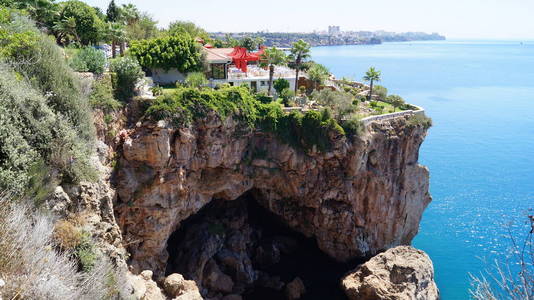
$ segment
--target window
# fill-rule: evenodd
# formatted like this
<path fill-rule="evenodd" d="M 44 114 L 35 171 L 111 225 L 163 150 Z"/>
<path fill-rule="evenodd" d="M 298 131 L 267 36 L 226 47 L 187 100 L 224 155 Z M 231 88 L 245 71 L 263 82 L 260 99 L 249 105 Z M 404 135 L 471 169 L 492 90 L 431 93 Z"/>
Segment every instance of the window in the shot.
<path fill-rule="evenodd" d="M 211 64 L 211 70 L 210 75 L 211 79 L 226 79 L 225 64 Z"/>
<path fill-rule="evenodd" d="M 261 86 L 265 86 L 266 84 L 266 82 L 265 81 L 261 81 Z"/>

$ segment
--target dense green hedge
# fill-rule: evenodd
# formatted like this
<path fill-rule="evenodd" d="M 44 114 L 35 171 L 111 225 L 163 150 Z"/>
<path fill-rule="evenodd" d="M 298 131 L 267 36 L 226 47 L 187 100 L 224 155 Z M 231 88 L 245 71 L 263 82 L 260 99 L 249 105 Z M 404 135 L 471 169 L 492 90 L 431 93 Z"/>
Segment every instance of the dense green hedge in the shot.
<path fill-rule="evenodd" d="M 146 68 L 161 68 L 167 70 L 174 68 L 183 73 L 187 73 L 197 71 L 201 71 L 203 67 L 203 61 L 199 46 L 189 34 L 181 34 L 179 35 L 174 35 L 148 40 L 136 41 L 132 42 L 129 50 L 131 55 L 135 56 L 141 65 Z"/>
<path fill-rule="evenodd" d="M 176 93 L 160 97 L 147 109 L 145 116 L 154 120 L 168 119 L 176 126 L 188 125 L 197 120 L 205 117 L 214 110 L 222 119 L 231 115 L 249 128 L 256 128 L 276 134 L 281 140 L 295 147 L 306 150 L 310 149 L 315 146 L 318 150 L 323 151 L 329 150 L 333 144 L 329 134 L 344 134 L 344 130 L 327 112 L 309 111 L 304 114 L 296 111 L 286 115 L 282 110 L 281 104 L 276 102 L 263 103 L 256 99 L 246 87 L 224 87 L 218 90 L 186 88 L 179 89 Z"/>

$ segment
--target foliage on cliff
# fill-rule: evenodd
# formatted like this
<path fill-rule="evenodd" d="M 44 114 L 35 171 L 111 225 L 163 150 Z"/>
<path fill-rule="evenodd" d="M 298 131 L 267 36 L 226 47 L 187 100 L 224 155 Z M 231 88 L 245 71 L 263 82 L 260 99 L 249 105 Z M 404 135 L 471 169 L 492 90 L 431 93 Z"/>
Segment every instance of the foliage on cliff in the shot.
<path fill-rule="evenodd" d="M 21 192 L 27 189 L 34 174 L 46 172 L 43 168 L 34 168 L 40 163 L 58 171 L 59 180 L 74 181 L 91 178 L 94 173 L 89 166 L 89 150 L 94 139 L 94 129 L 88 101 L 82 95 L 79 81 L 67 64 L 60 50 L 51 39 L 38 31 L 28 19 L 2 9 L 0 13 L 0 44 L 10 50 L 1 52 L 0 64 L 0 188 L 7 188 L 15 192 Z"/>
<path fill-rule="evenodd" d="M 167 70 L 174 68 L 183 73 L 198 71 L 202 69 L 203 63 L 202 56 L 198 45 L 189 34 L 185 34 L 173 35 L 149 40 L 133 41 L 130 47 L 130 53 L 137 58 L 141 65 L 146 68 L 161 68 Z"/>
<path fill-rule="evenodd" d="M 275 102 L 265 104 L 260 101 L 245 87 L 224 87 L 218 90 L 186 88 L 179 89 L 176 93 L 158 98 L 147 110 L 145 115 L 153 120 L 159 120 L 166 119 L 170 121 L 176 126 L 183 126 L 205 117 L 211 112 L 216 112 L 222 119 L 231 116 L 251 129 L 255 128 L 273 133 L 284 142 L 301 149 L 310 149 L 315 146 L 322 151 L 328 150 L 332 145 L 330 134 L 344 135 L 344 130 L 331 116 L 328 111 L 309 111 L 304 114 L 297 112 L 285 114 L 280 104 Z"/>

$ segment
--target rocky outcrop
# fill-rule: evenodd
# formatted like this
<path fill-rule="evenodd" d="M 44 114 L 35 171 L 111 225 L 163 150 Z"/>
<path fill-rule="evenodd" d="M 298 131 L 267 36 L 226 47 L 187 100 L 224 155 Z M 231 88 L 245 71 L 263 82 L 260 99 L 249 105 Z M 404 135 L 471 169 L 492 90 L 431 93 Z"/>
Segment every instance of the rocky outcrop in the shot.
<path fill-rule="evenodd" d="M 407 246 L 400 246 L 391 249 L 374 257 L 343 278 L 341 286 L 350 300 L 370 299 L 385 300 L 434 300 L 439 299 L 439 292 L 434 281 L 434 272 L 432 263 L 429 257 L 423 251 Z"/>
<path fill-rule="evenodd" d="M 132 267 L 135 272 L 150 268 L 160 277 L 163 273 L 168 260 L 166 245 L 168 238 L 180 225 L 183 220 L 196 213 L 213 199 L 234 200 L 249 190 L 261 205 L 281 218 L 288 226 L 316 240 L 321 250 L 341 262 L 357 257 L 369 257 L 394 246 L 409 244 L 417 232 L 422 212 L 431 200 L 428 191 L 428 170 L 418 164 L 418 151 L 427 131 L 422 126 L 410 125 L 405 117 L 370 124 L 362 138 L 352 142 L 341 136 L 332 137 L 334 146 L 328 152 L 302 151 L 281 142 L 270 134 L 241 128 L 231 117 L 223 120 L 212 114 L 189 127 L 174 128 L 164 122 L 139 124 L 136 128 L 129 131 L 123 142 L 117 177 L 118 202 L 115 209 L 131 258 Z"/>

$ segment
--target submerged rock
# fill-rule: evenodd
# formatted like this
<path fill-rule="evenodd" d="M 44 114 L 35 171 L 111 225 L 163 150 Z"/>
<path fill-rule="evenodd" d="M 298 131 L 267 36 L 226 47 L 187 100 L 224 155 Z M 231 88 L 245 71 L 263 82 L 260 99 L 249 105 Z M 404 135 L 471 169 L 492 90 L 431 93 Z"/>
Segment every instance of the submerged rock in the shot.
<path fill-rule="evenodd" d="M 439 299 L 439 291 L 434 281 L 434 274 L 433 265 L 428 255 L 421 251 L 409 246 L 400 246 L 391 249 L 374 257 L 364 264 L 359 266 L 342 280 L 341 286 L 350 300 L 374 299 L 375 300 L 435 300 Z"/>

